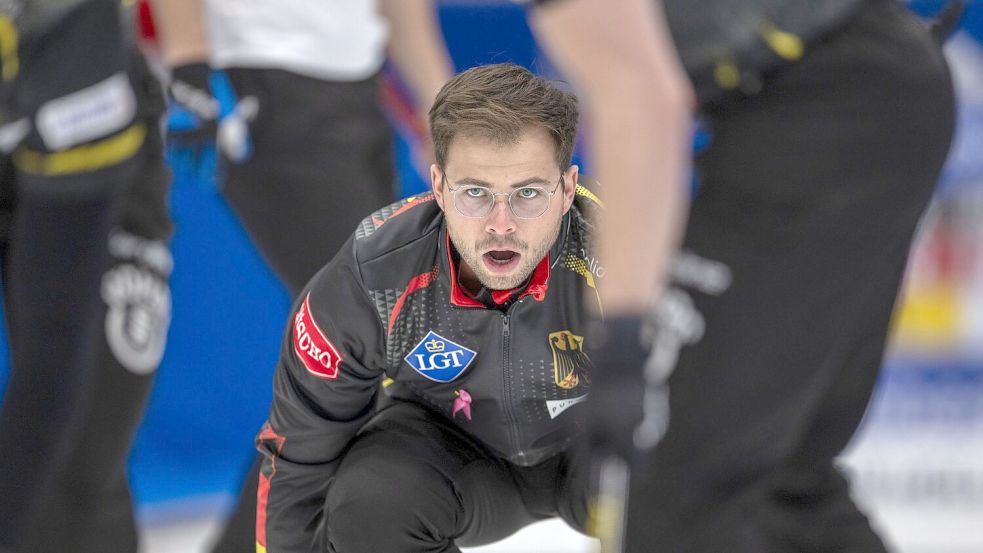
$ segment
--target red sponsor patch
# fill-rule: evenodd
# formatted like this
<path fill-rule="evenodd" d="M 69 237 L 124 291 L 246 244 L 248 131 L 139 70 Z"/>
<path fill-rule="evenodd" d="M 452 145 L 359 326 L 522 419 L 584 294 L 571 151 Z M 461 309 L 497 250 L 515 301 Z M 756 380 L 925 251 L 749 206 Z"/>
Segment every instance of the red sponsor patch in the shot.
<path fill-rule="evenodd" d="M 311 315 L 308 294 L 294 318 L 293 340 L 295 353 L 311 374 L 321 378 L 334 379 L 338 378 L 339 365 L 342 359 L 338 350 L 318 326 Z"/>

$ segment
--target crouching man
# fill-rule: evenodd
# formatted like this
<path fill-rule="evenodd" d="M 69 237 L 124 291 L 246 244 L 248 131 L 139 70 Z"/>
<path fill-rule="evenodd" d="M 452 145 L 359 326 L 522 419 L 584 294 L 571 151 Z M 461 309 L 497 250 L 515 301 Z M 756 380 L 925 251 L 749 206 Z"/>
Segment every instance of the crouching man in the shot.
<path fill-rule="evenodd" d="M 587 465 L 572 447 L 590 384 L 590 363 L 584 341 L 589 309 L 597 309 L 587 215 L 597 200 L 578 183 L 578 167 L 570 165 L 578 115 L 576 98 L 520 67 L 502 64 L 479 67 L 460 74 L 443 86 L 429 114 L 436 162 L 431 169 L 433 193 L 396 203 L 367 217 L 335 259 L 319 272 L 297 298 L 284 339 L 275 377 L 273 405 L 257 444 L 266 457 L 260 480 L 257 532 L 258 551 L 357 553 L 457 552 L 459 546 L 490 544 L 539 519 L 558 516 L 583 531 L 587 512 Z"/>

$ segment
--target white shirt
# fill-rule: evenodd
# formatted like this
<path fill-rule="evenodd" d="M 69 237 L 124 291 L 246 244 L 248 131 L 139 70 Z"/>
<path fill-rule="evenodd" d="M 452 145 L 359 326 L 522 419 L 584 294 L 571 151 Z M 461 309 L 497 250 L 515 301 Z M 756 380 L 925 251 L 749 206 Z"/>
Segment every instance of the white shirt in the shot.
<path fill-rule="evenodd" d="M 278 68 L 325 80 L 355 81 L 365 79 L 377 72 L 384 60 L 389 27 L 379 12 L 376 0 L 206 0 L 207 22 L 212 54 L 211 63 L 216 67 Z"/>

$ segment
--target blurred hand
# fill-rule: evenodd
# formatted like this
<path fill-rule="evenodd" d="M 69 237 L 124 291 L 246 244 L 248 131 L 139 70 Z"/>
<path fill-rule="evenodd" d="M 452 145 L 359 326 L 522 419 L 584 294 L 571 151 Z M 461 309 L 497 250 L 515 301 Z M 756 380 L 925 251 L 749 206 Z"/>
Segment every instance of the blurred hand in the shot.
<path fill-rule="evenodd" d="M 194 63 L 176 67 L 172 73 L 172 78 L 169 88 L 169 104 L 166 125 L 168 158 L 175 173 L 206 183 L 215 183 L 221 180 L 221 160 L 226 159 L 234 163 L 241 163 L 249 159 L 253 150 L 249 132 L 249 122 L 255 117 L 258 107 L 257 99 L 250 97 L 239 100 L 224 70 L 212 70 L 206 63 Z"/>
<path fill-rule="evenodd" d="M 601 540 L 601 550 L 605 553 L 622 553 L 626 505 L 632 461 L 641 453 L 634 435 L 644 419 L 646 399 L 645 365 L 650 353 L 649 342 L 643 335 L 644 321 L 641 317 L 623 316 L 595 321 L 588 338 L 589 355 L 592 362 L 590 395 L 587 401 L 585 435 L 593 466 L 593 496 L 589 513 L 589 532 Z"/>
<path fill-rule="evenodd" d="M 592 455 L 597 458 L 615 455 L 627 461 L 634 457 L 636 450 L 634 435 L 643 418 L 643 404 L 645 393 L 644 367 L 649 354 L 649 346 L 643 342 L 643 318 L 625 316 L 596 321 L 587 343 L 592 364 L 590 397 L 587 402 L 587 440 Z"/>

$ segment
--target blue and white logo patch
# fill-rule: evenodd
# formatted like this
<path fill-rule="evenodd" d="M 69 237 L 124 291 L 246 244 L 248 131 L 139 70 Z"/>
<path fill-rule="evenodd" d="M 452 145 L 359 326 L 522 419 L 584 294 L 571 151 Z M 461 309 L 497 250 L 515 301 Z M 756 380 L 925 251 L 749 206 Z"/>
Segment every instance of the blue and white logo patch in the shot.
<path fill-rule="evenodd" d="M 404 359 L 407 363 L 423 376 L 431 380 L 444 383 L 452 381 L 462 374 L 476 357 L 476 352 L 440 336 L 430 330 L 425 337 L 414 347 Z"/>

